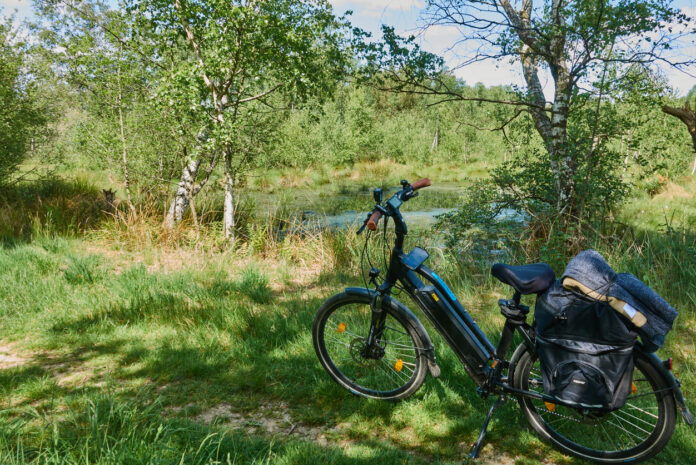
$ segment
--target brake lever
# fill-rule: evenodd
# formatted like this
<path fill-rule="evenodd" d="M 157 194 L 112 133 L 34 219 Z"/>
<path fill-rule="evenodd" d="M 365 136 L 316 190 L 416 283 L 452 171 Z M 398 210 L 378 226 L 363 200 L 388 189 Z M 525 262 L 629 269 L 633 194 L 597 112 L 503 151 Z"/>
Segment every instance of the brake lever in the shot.
<path fill-rule="evenodd" d="M 370 218 L 372 214 L 373 213 L 368 213 L 366 218 L 363 223 L 363 224 L 358 230 L 356 234 L 356 235 L 360 235 L 364 230 L 365 229 Z"/>

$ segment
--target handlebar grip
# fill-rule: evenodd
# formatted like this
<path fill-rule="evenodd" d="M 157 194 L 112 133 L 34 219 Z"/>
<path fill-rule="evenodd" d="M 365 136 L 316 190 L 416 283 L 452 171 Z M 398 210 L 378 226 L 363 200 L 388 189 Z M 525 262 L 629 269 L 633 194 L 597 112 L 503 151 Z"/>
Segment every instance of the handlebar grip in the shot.
<path fill-rule="evenodd" d="M 383 215 L 382 211 L 376 210 L 370 217 L 367 223 L 367 228 L 372 231 L 375 231 L 380 220 Z"/>
<path fill-rule="evenodd" d="M 421 188 L 430 186 L 431 182 L 429 178 L 423 178 L 411 184 L 412 189 L 415 191 Z"/>

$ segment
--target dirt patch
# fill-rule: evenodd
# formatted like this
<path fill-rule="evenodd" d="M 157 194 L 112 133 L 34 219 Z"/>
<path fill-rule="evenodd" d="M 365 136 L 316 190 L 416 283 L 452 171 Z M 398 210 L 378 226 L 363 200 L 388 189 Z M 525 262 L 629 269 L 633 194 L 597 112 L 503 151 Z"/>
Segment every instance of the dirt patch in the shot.
<path fill-rule="evenodd" d="M 21 353 L 18 349 L 16 343 L 6 343 L 0 342 L 0 370 L 12 368 L 25 364 L 29 359 L 31 354 Z"/>
<path fill-rule="evenodd" d="M 195 417 L 198 421 L 209 424 L 214 423 L 236 429 L 242 429 L 248 433 L 257 434 L 283 435 L 311 441 L 323 446 L 331 444 L 343 447 L 360 442 L 347 438 L 341 434 L 350 428 L 351 423 L 341 423 L 333 427 L 304 425 L 294 420 L 287 410 L 287 405 L 282 403 L 263 403 L 258 410 L 253 412 L 239 412 L 231 405 L 226 403 L 220 404 L 205 411 Z M 483 448 L 478 459 L 471 462 L 480 465 L 514 465 L 515 458 L 496 449 L 492 443 Z M 462 442 L 459 446 L 463 457 L 468 457 L 471 444 Z M 182 409 L 178 408 L 169 411 L 178 411 Z M 543 461 L 551 465 L 552 462 Z"/>
<path fill-rule="evenodd" d="M 286 404 L 282 403 L 263 403 L 257 411 L 241 413 L 228 403 L 220 404 L 198 415 L 196 419 L 201 422 L 222 424 L 234 429 L 243 429 L 248 432 L 254 433 L 291 436 L 297 438 L 310 440 L 322 445 L 328 444 L 327 433 L 338 431 L 344 427 L 340 425 L 334 428 L 303 425 L 293 419 L 287 410 Z"/>

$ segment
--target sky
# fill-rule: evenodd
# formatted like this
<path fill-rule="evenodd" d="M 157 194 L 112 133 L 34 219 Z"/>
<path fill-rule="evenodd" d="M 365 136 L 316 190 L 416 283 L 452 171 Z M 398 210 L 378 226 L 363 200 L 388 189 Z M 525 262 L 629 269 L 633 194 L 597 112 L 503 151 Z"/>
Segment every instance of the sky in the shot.
<path fill-rule="evenodd" d="M 426 4 L 426 0 L 330 0 L 337 14 L 342 14 L 347 10 L 352 10 L 351 21 L 354 25 L 372 33 L 374 37 L 379 37 L 382 23 L 390 25 L 403 35 L 413 34 L 417 36 L 421 46 L 426 50 L 443 55 L 448 66 L 453 69 L 459 62 L 466 51 L 452 47 L 460 36 L 460 31 L 453 27 L 433 27 L 423 30 L 422 12 Z M 487 86 L 500 85 L 525 85 L 519 63 L 487 61 L 474 64 L 455 70 L 455 74 L 469 84 L 482 83 Z M 662 68 L 671 86 L 682 96 L 696 85 L 696 69 L 692 70 L 692 76 L 669 67 Z M 696 17 L 696 0 L 675 0 L 673 6 L 681 9 L 691 17 Z M 547 99 L 551 100 L 553 93 L 553 86 L 550 75 L 540 76 Z M 681 49 L 680 53 L 692 57 L 696 56 L 696 46 L 692 44 Z"/>
<path fill-rule="evenodd" d="M 379 38 L 382 23 L 393 26 L 398 33 L 405 35 L 413 34 L 418 36 L 418 40 L 424 49 L 444 56 L 449 67 L 454 68 L 465 53 L 463 49 L 451 48 L 461 33 L 453 27 L 431 27 L 424 31 L 420 28 L 423 24 L 422 12 L 427 0 L 329 0 L 338 15 L 352 9 L 351 21 L 354 25 L 372 33 L 374 37 Z M 524 85 L 519 64 L 503 62 L 487 61 L 456 70 L 455 74 L 469 84 L 482 83 L 487 86 L 500 85 Z M 663 67 L 663 71 L 671 86 L 682 96 L 696 84 L 696 70 L 692 70 L 692 76 L 669 67 Z M 18 19 L 31 18 L 33 14 L 31 0 L 0 0 L 5 16 L 16 9 Z M 696 17 L 696 0 L 675 0 L 673 5 L 683 10 L 692 17 Z M 549 100 L 554 90 L 550 76 L 541 76 L 545 94 Z M 680 53 L 690 56 L 696 56 L 696 46 L 692 44 L 687 47 L 682 47 Z"/>

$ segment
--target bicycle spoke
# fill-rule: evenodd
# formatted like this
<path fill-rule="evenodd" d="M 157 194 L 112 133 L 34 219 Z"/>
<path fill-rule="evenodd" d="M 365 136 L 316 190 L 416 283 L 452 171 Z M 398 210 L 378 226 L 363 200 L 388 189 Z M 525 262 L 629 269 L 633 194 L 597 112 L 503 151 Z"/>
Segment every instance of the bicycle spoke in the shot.
<path fill-rule="evenodd" d="M 640 408 L 628 402 L 625 405 L 636 410 L 638 410 L 645 414 L 657 419 L 660 418 L 652 413 L 645 410 L 643 410 L 647 408 L 656 410 L 660 408 L 656 406 L 654 407 L 646 407 Z"/>
<path fill-rule="evenodd" d="M 613 446 L 615 451 L 621 450 L 620 447 L 619 445 L 618 447 L 612 438 L 612 435 L 608 433 L 603 423 L 600 422 L 599 424 L 602 429 L 607 437 L 609 439 Z"/>
<path fill-rule="evenodd" d="M 409 337 L 408 333 L 405 332 L 398 329 L 394 328 L 390 326 L 385 326 L 385 329 L 388 329 L 404 335 L 408 337 Z"/>
<path fill-rule="evenodd" d="M 651 427 L 655 427 L 655 424 L 643 419 L 636 416 L 626 411 L 622 410 L 618 410 L 614 412 L 611 413 L 615 413 L 618 415 L 619 411 L 623 415 L 625 415 L 629 417 L 644 423 Z"/>
<path fill-rule="evenodd" d="M 642 441 L 641 437 L 636 435 L 630 431 L 624 428 L 624 427 L 609 420 L 606 422 L 618 428 L 624 432 L 628 435 L 636 438 Z M 633 441 L 634 446 L 640 443 L 641 442 L 637 442 Z"/>
<path fill-rule="evenodd" d="M 325 337 L 325 339 L 331 342 L 349 347 L 351 345 L 346 342 L 333 338 L 329 337 Z"/>
<path fill-rule="evenodd" d="M 367 350 L 366 343 L 371 323 L 372 315 L 368 305 L 362 303 L 339 306 L 325 321 L 323 337 L 324 345 L 335 368 L 356 387 L 383 393 L 394 391 L 410 383 L 418 370 L 420 354 L 416 344 L 406 329 L 398 326 L 402 323 L 395 319 L 388 321 L 383 330 L 383 337 L 377 340 L 375 346 Z M 387 314 L 390 319 L 394 316 Z"/>
<path fill-rule="evenodd" d="M 391 371 L 387 365 L 385 368 L 385 365 L 381 363 L 377 365 L 388 374 L 390 378 L 400 384 L 400 380 L 399 380 L 396 372 L 392 370 Z"/>
<path fill-rule="evenodd" d="M 618 415 L 618 411 L 611 412 L 612 417 L 613 416 L 619 421 L 623 423 L 626 423 L 632 427 L 634 431 L 637 430 L 642 431 L 642 432 L 647 434 L 649 436 L 650 432 L 631 422 L 631 421 L 624 417 L 622 417 Z"/>
<path fill-rule="evenodd" d="M 386 366 L 389 371 L 395 374 L 398 379 L 407 383 L 409 378 L 408 378 L 404 380 L 403 375 L 395 370 L 392 366 L 388 364 L 383 359 L 379 361 L 385 366 Z"/>

